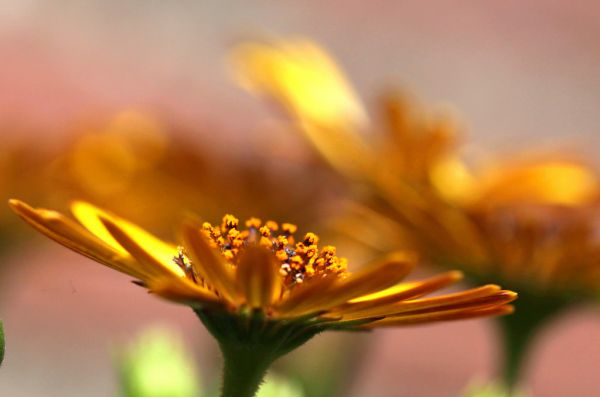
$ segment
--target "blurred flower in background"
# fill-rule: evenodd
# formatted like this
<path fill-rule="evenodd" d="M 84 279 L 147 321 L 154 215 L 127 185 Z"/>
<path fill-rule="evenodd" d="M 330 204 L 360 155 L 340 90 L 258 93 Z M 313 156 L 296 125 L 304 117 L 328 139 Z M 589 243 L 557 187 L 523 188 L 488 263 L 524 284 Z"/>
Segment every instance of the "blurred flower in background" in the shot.
<path fill-rule="evenodd" d="M 505 381 L 510 389 L 518 383 L 524 353 L 538 329 L 564 307 L 583 299 L 596 298 L 600 289 L 600 241 L 598 237 L 598 205 L 600 181 L 595 171 L 584 163 L 559 154 L 543 157 L 528 154 L 518 161 L 514 159 L 493 162 L 488 155 L 485 166 L 475 167 L 463 161 L 457 141 L 461 128 L 451 114 L 433 113 L 419 108 L 404 96 L 394 93 L 385 95 L 381 103 L 383 122 L 379 129 L 365 122 L 365 112 L 343 76 L 324 50 L 309 41 L 297 40 L 242 44 L 233 49 L 234 70 L 242 85 L 254 92 L 275 100 L 295 121 L 298 128 L 329 163 L 355 185 L 355 195 L 360 203 L 354 205 L 354 213 L 361 219 L 344 220 L 348 234 L 359 239 L 364 235 L 353 232 L 356 225 L 385 225 L 388 231 L 378 233 L 391 239 L 389 247 L 405 245 L 415 247 L 429 263 L 463 269 L 474 283 L 494 280 L 510 286 L 522 294 L 516 315 L 501 320 L 505 337 L 506 356 Z M 323 104 L 310 98 L 329 98 Z M 377 238 L 377 232 L 366 234 Z"/>
<path fill-rule="evenodd" d="M 253 214 L 285 217 L 293 221 L 299 220 L 306 222 L 314 219 L 318 206 L 309 204 L 315 196 L 327 196 L 324 180 L 320 175 L 306 175 L 291 163 L 280 158 L 276 164 L 257 147 L 250 147 L 242 154 L 231 152 L 224 146 L 211 147 L 200 139 L 191 140 L 175 126 L 164 122 L 149 114 L 129 110 L 119 113 L 107 122 L 85 125 L 77 128 L 70 143 L 66 144 L 52 166 L 50 177 L 54 183 L 54 189 L 47 193 L 63 198 L 62 202 L 77 198 L 92 201 L 113 211 L 130 214 L 132 220 L 142 222 L 145 226 L 159 229 L 182 217 L 184 211 L 202 212 L 206 216 L 217 216 L 231 209 L 247 217 Z M 280 180 L 290 179 L 304 188 L 295 190 L 282 188 Z M 159 230 L 163 233 L 169 233 L 173 230 Z"/>

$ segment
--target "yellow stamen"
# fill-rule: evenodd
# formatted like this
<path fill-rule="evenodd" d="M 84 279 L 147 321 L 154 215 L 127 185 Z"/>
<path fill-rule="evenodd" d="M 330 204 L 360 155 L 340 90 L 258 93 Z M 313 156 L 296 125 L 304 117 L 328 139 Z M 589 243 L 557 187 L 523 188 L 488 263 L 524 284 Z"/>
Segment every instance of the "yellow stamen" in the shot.
<path fill-rule="evenodd" d="M 212 246 L 218 249 L 221 253 L 233 266 L 239 262 L 239 256 L 249 244 L 256 243 L 272 251 L 280 266 L 279 273 L 284 280 L 284 285 L 290 287 L 313 277 L 323 277 L 331 274 L 340 277 L 345 277 L 347 270 L 347 260 L 337 257 L 335 247 L 325 246 L 320 252 L 318 245 L 319 237 L 313 233 L 307 233 L 300 242 L 295 243 L 294 234 L 297 230 L 297 226 L 289 223 L 279 224 L 273 221 L 267 221 L 261 226 L 261 220 L 257 218 L 251 218 L 244 222 L 247 230 L 239 230 L 240 221 L 235 217 L 229 214 L 224 217 L 220 226 L 213 226 L 206 221 L 202 226 L 202 231 Z M 173 259 L 178 261 L 179 255 Z"/>

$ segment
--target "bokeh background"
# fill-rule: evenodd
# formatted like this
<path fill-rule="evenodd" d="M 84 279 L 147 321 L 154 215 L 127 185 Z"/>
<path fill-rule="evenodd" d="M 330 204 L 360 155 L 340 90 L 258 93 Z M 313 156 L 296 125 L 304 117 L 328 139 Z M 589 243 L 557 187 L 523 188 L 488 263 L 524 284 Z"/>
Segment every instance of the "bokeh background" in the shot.
<path fill-rule="evenodd" d="M 297 135 L 283 133 L 273 109 L 239 89 L 231 80 L 225 61 L 228 49 L 239 40 L 264 34 L 307 36 L 325 45 L 338 59 L 367 103 L 392 84 L 408 89 L 425 102 L 448 104 L 460 111 L 466 121 L 470 145 L 501 154 L 525 148 L 557 148 L 580 152 L 593 160 L 600 155 L 600 54 L 598 47 L 600 7 L 593 2 L 550 1 L 475 3 L 399 1 L 274 2 L 270 1 L 35 1 L 1 0 L 0 11 L 0 150 L 17 145 L 22 162 L 9 158 L 20 177 L 0 193 L 1 199 L 20 194 L 36 204 L 63 206 L 69 192 L 87 195 L 56 176 L 65 160 L 63 152 L 79 134 L 102 129 L 125 110 L 151 115 L 163 131 L 175 135 L 175 147 L 194 148 L 206 158 L 207 176 L 186 181 L 203 194 L 203 201 L 195 203 L 217 221 L 221 203 L 229 203 L 233 211 L 286 216 L 306 227 L 328 213 L 322 209 L 307 210 L 303 204 L 310 197 L 335 197 L 337 185 L 326 172 L 316 180 L 304 179 L 310 151 Z M 216 347 L 189 310 L 149 298 L 124 277 L 49 243 L 15 222 L 2 209 L 3 235 L 25 237 L 2 251 L 0 278 L 0 315 L 6 327 L 7 355 L 0 373 L 0 396 L 116 396 L 115 352 L 139 330 L 153 323 L 167 323 L 181 330 L 209 380 L 217 374 L 219 359 Z M 319 353 L 324 345 L 348 350 L 357 337 L 367 345 L 346 382 L 348 396 L 457 396 L 474 378 L 491 379 L 497 353 L 491 325 L 483 319 L 457 323 L 379 331 L 367 336 L 330 335 L 309 343 L 310 354 L 299 351 L 290 356 L 316 372 L 324 359 Z M 600 359 L 600 313 L 597 308 L 582 308 L 560 318 L 536 344 L 527 376 L 535 396 L 597 396 L 600 392 L 597 366 Z M 239 169 L 249 171 L 266 191 L 244 201 L 250 190 L 217 183 L 239 174 Z M 177 163 L 184 175 L 198 163 L 196 159 Z M 61 193 L 41 195 L 36 188 Z M 291 188 L 302 193 L 285 195 Z"/>

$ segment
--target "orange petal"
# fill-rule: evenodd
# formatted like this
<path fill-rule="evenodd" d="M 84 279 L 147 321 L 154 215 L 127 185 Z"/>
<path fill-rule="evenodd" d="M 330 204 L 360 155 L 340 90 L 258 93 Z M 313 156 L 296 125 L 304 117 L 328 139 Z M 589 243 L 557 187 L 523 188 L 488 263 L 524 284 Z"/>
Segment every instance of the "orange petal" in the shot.
<path fill-rule="evenodd" d="M 456 320 L 479 317 L 505 315 L 513 313 L 514 307 L 510 305 L 503 305 L 501 306 L 495 306 L 473 309 L 460 309 L 438 312 L 419 314 L 411 314 L 394 317 L 390 317 L 364 325 L 363 328 L 369 328 L 396 326 L 409 325 L 442 321 Z"/>
<path fill-rule="evenodd" d="M 220 301 L 218 297 L 210 292 L 199 286 L 183 278 L 178 279 L 168 278 L 158 278 L 150 281 L 147 286 L 150 292 L 154 293 L 170 301 L 185 304 L 194 307 L 209 305 L 219 305 Z"/>
<path fill-rule="evenodd" d="M 118 251 L 93 235 L 76 223 L 55 211 L 43 209 L 34 209 L 25 203 L 12 198 L 9 202 L 10 207 L 22 218 L 37 230 L 64 246 L 85 256 L 114 269 L 142 280 L 147 280 L 150 275 L 144 269 L 140 269 L 137 263 L 129 254 Z"/>
<path fill-rule="evenodd" d="M 494 285 L 490 285 L 462 292 L 425 299 L 420 299 L 375 307 L 349 313 L 342 310 L 340 314 L 344 314 L 344 319 L 349 321 L 360 319 L 386 316 L 387 317 L 403 316 L 409 314 L 413 314 L 429 312 L 439 312 L 457 309 L 475 308 L 494 305 L 495 306 L 507 303 L 516 299 L 516 294 L 510 291 L 505 291 Z"/>
<path fill-rule="evenodd" d="M 239 295 L 236 289 L 234 276 L 232 266 L 227 262 L 225 258 L 209 245 L 204 236 L 201 235 L 201 226 L 196 222 L 189 220 L 184 223 L 182 227 L 182 237 L 188 254 L 192 260 L 192 264 L 201 276 L 227 300 L 232 303 L 239 302 Z"/>
<path fill-rule="evenodd" d="M 451 271 L 430 278 L 425 280 L 398 284 L 388 289 L 354 299 L 349 303 L 354 304 L 380 304 L 391 303 L 413 298 L 433 292 L 461 280 L 463 276 L 461 271 Z"/>
<path fill-rule="evenodd" d="M 237 265 L 236 274 L 236 284 L 240 293 L 244 295 L 246 299 L 246 303 L 253 308 L 262 308 L 270 306 L 280 295 L 283 287 L 279 270 L 279 266 L 273 254 L 266 249 L 256 245 L 250 245 L 241 252 Z"/>
<path fill-rule="evenodd" d="M 302 311 L 305 307 L 310 306 L 310 303 L 314 296 L 318 296 L 326 293 L 338 281 L 336 276 L 326 276 L 328 277 L 313 278 L 293 288 L 291 292 L 286 296 L 283 299 L 276 309 L 284 316 L 287 316 L 286 313 L 293 313 L 293 311 Z"/>
<path fill-rule="evenodd" d="M 505 290 L 501 290 L 496 293 L 471 299 L 467 299 L 451 303 L 442 303 L 425 307 L 419 308 L 416 307 L 406 311 L 401 312 L 402 315 L 406 313 L 416 314 L 455 310 L 456 309 L 475 309 L 487 307 L 504 305 L 513 301 L 517 298 L 517 294 L 514 292 Z"/>
<path fill-rule="evenodd" d="M 296 307 L 288 312 L 287 315 L 292 316 L 297 316 L 314 311 L 316 312 L 329 309 L 340 305 L 350 300 L 360 296 L 371 294 L 390 287 L 396 284 L 400 281 L 409 273 L 415 263 L 408 259 L 406 255 L 402 254 L 393 254 L 368 266 L 360 271 L 334 283 L 328 290 L 318 291 L 310 295 Z"/>

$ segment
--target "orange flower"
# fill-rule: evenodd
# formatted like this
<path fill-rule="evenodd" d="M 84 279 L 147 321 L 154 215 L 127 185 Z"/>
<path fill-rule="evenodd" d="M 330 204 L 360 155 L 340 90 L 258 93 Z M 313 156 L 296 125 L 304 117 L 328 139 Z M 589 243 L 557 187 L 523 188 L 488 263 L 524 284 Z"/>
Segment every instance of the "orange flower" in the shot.
<path fill-rule="evenodd" d="M 498 278 L 535 289 L 591 291 L 600 288 L 600 245 L 595 237 L 594 227 L 600 183 L 596 174 L 583 163 L 557 156 L 524 162 L 511 161 L 482 168 L 471 168 L 461 159 L 457 144 L 461 126 L 450 113 L 435 113 L 422 109 L 403 96 L 393 93 L 382 97 L 383 125 L 377 132 L 368 121 L 363 108 L 341 71 L 321 48 L 305 40 L 242 44 L 232 52 L 237 77 L 249 90 L 275 99 L 291 115 L 307 138 L 329 163 L 349 180 L 357 183 L 362 200 L 352 208 L 357 219 L 343 220 L 344 225 L 380 225 L 379 230 L 361 235 L 381 249 L 386 236 L 389 240 L 387 247 L 409 244 L 432 262 L 454 268 L 458 267 L 483 280 Z M 334 98 L 325 104 L 309 100 L 315 97 Z"/>
<path fill-rule="evenodd" d="M 181 246 L 165 242 L 127 221 L 84 202 L 73 202 L 71 209 L 79 224 L 52 210 L 34 209 L 19 200 L 11 200 L 10 205 L 22 218 L 39 231 L 67 247 L 105 265 L 134 277 L 138 283 L 157 295 L 172 301 L 187 304 L 199 311 L 216 311 L 233 316 L 243 316 L 253 310 L 260 312 L 268 322 L 301 320 L 307 327 L 355 329 L 426 322 L 509 313 L 513 309 L 505 304 L 515 299 L 515 294 L 490 285 L 458 293 L 427 298 L 421 297 L 460 279 L 460 273 L 452 272 L 420 282 L 400 283 L 413 266 L 413 259 L 408 254 L 394 254 L 355 273 L 348 272 L 345 259 L 338 257 L 334 247 L 328 246 L 319 249 L 317 236 L 309 232 L 298 242 L 294 236 L 295 226 L 268 221 L 262 227 L 260 220 L 254 218 L 247 221 L 248 229 L 241 229 L 237 218 L 227 214 L 219 227 L 188 220 L 181 229 Z"/>

